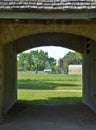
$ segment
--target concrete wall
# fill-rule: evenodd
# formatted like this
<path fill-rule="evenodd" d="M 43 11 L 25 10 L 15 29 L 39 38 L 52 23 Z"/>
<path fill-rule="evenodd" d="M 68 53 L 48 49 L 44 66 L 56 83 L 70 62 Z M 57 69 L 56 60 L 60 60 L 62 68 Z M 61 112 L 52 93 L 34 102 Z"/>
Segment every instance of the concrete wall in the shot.
<path fill-rule="evenodd" d="M 96 42 L 92 41 L 88 41 L 87 43 L 86 41 L 85 51 L 84 58 L 83 73 L 83 80 L 84 86 L 83 84 L 84 89 L 83 87 L 83 92 L 84 102 L 90 107 L 94 110 L 96 111 Z"/>
<path fill-rule="evenodd" d="M 4 94 L 3 96 L 4 91 L 4 87 L 3 76 L 4 75 L 3 70 L 4 66 L 2 65 L 4 65 L 3 60 L 4 62 L 3 55 L 4 51 L 3 53 L 3 48 L 4 47 L 0 46 L 0 122 L 2 122 L 4 113 L 3 110 L 3 100 Z"/>
<path fill-rule="evenodd" d="M 31 35 L 24 37 L 21 38 L 15 41 L 14 42 L 15 46 L 16 44 L 16 52 L 19 53 L 28 49 L 41 46 L 51 46 L 49 45 L 53 46 L 51 45 L 55 46 L 59 46 L 69 48 L 77 51 L 81 53 L 85 52 L 84 51 L 84 47 L 85 37 L 76 35 L 68 34 L 61 32 L 49 32 L 47 33 L 40 33 Z"/>
<path fill-rule="evenodd" d="M 0 123 L 1 123 L 3 119 L 5 114 L 16 101 L 17 100 L 16 96 L 17 97 L 16 81 L 17 78 L 16 77 L 17 72 L 16 61 L 17 61 L 16 58 L 16 51 L 14 46 L 12 45 L 14 44 L 8 44 L 5 46 L 0 46 Z"/>
<path fill-rule="evenodd" d="M 1 43 L 3 44 L 7 44 L 23 37 L 29 36 L 29 35 L 42 33 L 51 32 L 57 32 L 62 33 L 73 34 L 86 37 L 96 40 L 96 20 L 94 24 L 94 20 L 89 20 L 89 19 L 87 20 L 73 20 L 71 24 L 57 24 L 53 21 L 55 20 L 51 21 L 45 21 L 45 25 L 42 21 L 42 23 L 39 23 L 39 21 L 40 20 L 36 20 L 36 22 L 38 21 L 38 24 L 33 23 L 32 20 L 27 20 L 21 21 L 9 20 L 1 21 L 0 24 L 0 28 L 2 31 L 1 30 L 0 35 Z"/>
<path fill-rule="evenodd" d="M 3 95 L 4 93 L 3 97 L 4 95 L 3 102 L 3 111 L 5 114 L 16 101 L 17 99 L 17 90 L 16 86 L 17 78 L 16 79 L 17 75 L 16 77 L 17 73 L 17 69 L 16 64 L 17 66 L 16 61 L 17 61 L 16 56 L 17 58 L 15 47 L 14 48 L 13 44 L 9 44 L 5 46 L 4 47 L 4 65 L 3 63 L 4 67 L 3 65 L 4 69 L 4 73 L 3 78 L 4 76 L 4 82 L 3 80 L 4 84 L 4 86 Z"/>

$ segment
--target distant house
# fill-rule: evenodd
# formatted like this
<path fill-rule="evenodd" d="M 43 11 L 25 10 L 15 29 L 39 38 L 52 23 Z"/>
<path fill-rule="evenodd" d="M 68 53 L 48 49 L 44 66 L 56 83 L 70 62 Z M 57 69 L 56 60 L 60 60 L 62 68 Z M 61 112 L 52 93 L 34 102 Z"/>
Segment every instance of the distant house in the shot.
<path fill-rule="evenodd" d="M 74 60 L 74 61 L 71 62 L 68 67 L 68 74 L 82 74 L 82 63 L 79 61 Z"/>
<path fill-rule="evenodd" d="M 68 73 L 71 74 L 82 74 L 82 65 L 69 65 L 68 68 Z"/>

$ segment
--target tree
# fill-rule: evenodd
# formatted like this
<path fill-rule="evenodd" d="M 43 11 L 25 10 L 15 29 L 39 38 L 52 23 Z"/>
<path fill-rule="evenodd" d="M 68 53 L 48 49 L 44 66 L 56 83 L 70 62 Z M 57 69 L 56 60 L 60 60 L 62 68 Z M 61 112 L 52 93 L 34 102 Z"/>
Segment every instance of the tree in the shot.
<path fill-rule="evenodd" d="M 18 61 L 17 59 L 18 63 L 17 61 L 18 65 L 18 70 L 25 70 L 26 58 L 27 60 L 26 55 L 26 53 L 22 53 L 18 55 Z"/>
<path fill-rule="evenodd" d="M 31 51 L 30 54 L 32 59 L 32 63 L 33 71 L 34 69 L 37 73 L 38 71 L 39 70 L 44 70 L 46 61 L 47 60 L 46 57 L 46 52 L 45 52 L 41 50 L 40 51 L 36 50 L 38 51 Z"/>
<path fill-rule="evenodd" d="M 78 64 L 82 64 L 82 58 L 81 54 L 73 52 L 70 52 L 66 54 L 63 58 L 63 65 L 64 71 L 67 71 L 68 70 L 68 66 L 71 62 L 72 64 L 72 60 L 73 62 L 74 60 L 77 61 Z"/>
<path fill-rule="evenodd" d="M 45 64 L 47 59 L 48 61 L 48 53 L 45 52 L 41 50 L 40 51 L 36 50 L 37 51 L 32 51 L 29 53 L 23 53 L 19 54 L 18 58 L 17 62 L 18 60 L 18 70 L 35 70 L 37 72 L 39 70 L 44 70 L 45 68 Z"/>
<path fill-rule="evenodd" d="M 56 59 L 55 59 L 51 57 L 49 59 L 48 54 L 49 53 L 42 51 L 44 50 L 38 50 L 40 51 L 36 50 L 36 51 L 33 50 L 28 53 L 23 53 L 19 54 L 17 59 L 18 65 L 18 70 L 27 70 L 32 71 L 30 70 L 36 71 L 36 73 L 39 71 L 41 71 L 45 69 L 50 68 L 54 71 L 55 71 Z"/>
<path fill-rule="evenodd" d="M 56 59 L 55 59 L 52 57 L 49 58 L 49 63 L 52 70 L 52 71 L 56 71 Z"/>

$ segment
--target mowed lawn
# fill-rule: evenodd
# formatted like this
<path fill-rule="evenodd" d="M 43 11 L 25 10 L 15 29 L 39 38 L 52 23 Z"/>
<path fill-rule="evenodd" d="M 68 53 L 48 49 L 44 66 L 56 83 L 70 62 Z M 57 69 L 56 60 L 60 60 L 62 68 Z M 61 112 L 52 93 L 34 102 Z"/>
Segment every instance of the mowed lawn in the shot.
<path fill-rule="evenodd" d="M 17 87 L 18 89 L 18 100 L 22 102 L 22 101 L 26 102 L 37 103 L 69 103 L 78 102 L 82 102 L 82 76 L 80 75 L 73 75 L 55 74 L 41 74 L 23 73 L 18 73 Z"/>

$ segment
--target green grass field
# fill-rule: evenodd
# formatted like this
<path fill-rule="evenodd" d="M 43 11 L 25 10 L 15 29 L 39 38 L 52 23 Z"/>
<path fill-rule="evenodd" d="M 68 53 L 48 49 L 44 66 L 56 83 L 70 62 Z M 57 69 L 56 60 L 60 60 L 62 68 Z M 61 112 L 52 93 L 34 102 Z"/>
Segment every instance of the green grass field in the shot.
<path fill-rule="evenodd" d="M 41 74 L 23 73 L 19 73 L 18 76 L 17 89 L 18 87 L 18 100 L 21 101 L 35 103 L 65 103 L 82 102 L 82 76 L 80 75 L 73 75 L 55 74 Z"/>

